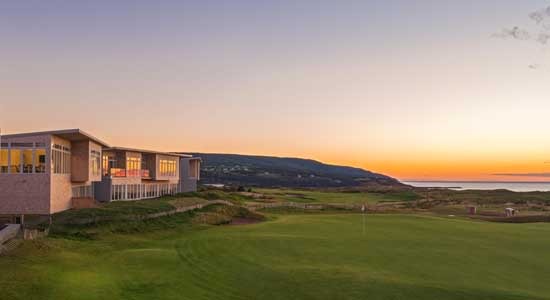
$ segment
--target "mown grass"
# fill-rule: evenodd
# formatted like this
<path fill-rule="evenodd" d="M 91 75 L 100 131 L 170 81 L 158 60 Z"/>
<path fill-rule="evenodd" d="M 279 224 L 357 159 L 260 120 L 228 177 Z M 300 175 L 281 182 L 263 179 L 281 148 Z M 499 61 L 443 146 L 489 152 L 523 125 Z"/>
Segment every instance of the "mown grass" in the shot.
<path fill-rule="evenodd" d="M 146 226 L 126 232 L 101 228 L 101 233 L 92 240 L 73 240 L 61 237 L 26 243 L 16 253 L 0 258 L 0 294 L 2 299 L 283 299 L 496 299 L 503 300 L 550 299 L 550 287 L 547 283 L 550 269 L 550 224 L 504 224 L 410 215 L 368 215 L 365 220 L 362 215 L 350 214 L 328 215 L 273 215 L 272 221 L 244 226 L 209 226 L 193 224 L 194 211 L 189 213 L 147 221 Z M 217 211 L 212 206 L 208 212 Z"/>
<path fill-rule="evenodd" d="M 307 203 L 344 203 L 348 204 L 357 203 L 373 203 L 384 202 L 407 201 L 413 201 L 419 199 L 421 196 L 412 191 L 399 191 L 382 193 L 364 192 L 332 192 L 326 191 L 304 190 L 280 189 L 256 189 L 253 191 L 263 194 L 267 197 L 271 198 L 275 200 L 292 202 Z"/>

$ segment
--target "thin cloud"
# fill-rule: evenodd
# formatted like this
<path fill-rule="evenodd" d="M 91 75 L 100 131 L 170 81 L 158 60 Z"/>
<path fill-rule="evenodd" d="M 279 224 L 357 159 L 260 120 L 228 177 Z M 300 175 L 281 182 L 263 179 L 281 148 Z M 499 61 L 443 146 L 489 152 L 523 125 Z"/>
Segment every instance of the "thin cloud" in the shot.
<path fill-rule="evenodd" d="M 550 6 L 549 6 L 533 12 L 528 15 L 529 19 L 534 23 L 529 29 L 522 28 L 515 26 L 511 28 L 504 28 L 499 32 L 492 35 L 492 37 L 499 38 L 533 42 L 544 48 L 550 44 Z M 534 63 L 528 66 L 531 69 L 539 69 L 542 65 Z"/>
<path fill-rule="evenodd" d="M 545 25 L 544 22 L 548 19 L 550 18 L 550 5 L 549 7 L 541 9 L 530 14 L 529 15 L 530 19 L 532 19 L 536 24 L 541 25 Z"/>
<path fill-rule="evenodd" d="M 510 38 L 520 40 L 527 40 L 531 39 L 531 35 L 527 30 L 519 28 L 517 26 L 510 29 L 506 28 L 504 29 L 499 33 L 497 33 L 493 34 L 493 37 L 504 38 Z"/>
<path fill-rule="evenodd" d="M 550 177 L 550 173 L 496 173 L 494 174 L 490 174 L 493 176 L 507 176 L 526 177 Z"/>

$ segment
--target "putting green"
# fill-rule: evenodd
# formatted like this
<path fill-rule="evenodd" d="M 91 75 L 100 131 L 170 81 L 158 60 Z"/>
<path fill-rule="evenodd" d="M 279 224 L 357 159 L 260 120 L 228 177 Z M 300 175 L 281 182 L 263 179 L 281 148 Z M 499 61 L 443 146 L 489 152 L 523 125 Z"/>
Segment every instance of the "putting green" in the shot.
<path fill-rule="evenodd" d="M 0 290 L 4 299 L 290 299 L 544 299 L 550 299 L 550 238 L 550 224 L 505 224 L 409 215 L 368 215 L 363 233 L 363 216 L 346 214 L 342 215 L 283 215 L 272 221 L 246 226 L 198 227 L 185 226 L 168 230 L 134 234 L 108 235 L 95 241 L 72 241 L 61 239 L 49 239 L 39 244 L 27 243 L 16 256 L 0 257 Z"/>

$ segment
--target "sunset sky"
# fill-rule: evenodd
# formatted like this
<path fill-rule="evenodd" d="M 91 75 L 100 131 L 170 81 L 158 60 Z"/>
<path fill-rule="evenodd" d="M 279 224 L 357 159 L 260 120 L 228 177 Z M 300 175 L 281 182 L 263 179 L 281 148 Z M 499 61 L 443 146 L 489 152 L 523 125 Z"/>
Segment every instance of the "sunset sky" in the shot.
<path fill-rule="evenodd" d="M 48 1 L 0 1 L 0 125 L 3 133 L 10 133 L 79 127 L 115 145 L 163 150 L 253 154 L 312 158 L 328 163 L 352 165 L 404 179 L 487 180 L 550 180 L 550 176 L 497 176 L 492 174 L 511 174 L 550 173 L 550 47 L 535 42 L 493 37 L 504 28 L 533 25 L 527 14 L 549 5 L 549 1 L 521 0 L 479 0 L 281 1 Z"/>

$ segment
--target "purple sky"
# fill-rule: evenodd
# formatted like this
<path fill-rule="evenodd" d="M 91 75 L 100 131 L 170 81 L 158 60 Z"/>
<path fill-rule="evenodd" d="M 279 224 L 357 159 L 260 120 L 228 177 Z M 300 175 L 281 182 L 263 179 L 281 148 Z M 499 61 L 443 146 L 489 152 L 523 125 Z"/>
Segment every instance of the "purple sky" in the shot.
<path fill-rule="evenodd" d="M 528 13 L 549 5 L 548 1 L 506 1 L 502 0 L 470 1 L 385 1 L 1 1 L 0 6 L 0 125 L 5 133 L 63 128 L 82 128 L 115 144 L 166 150 L 248 153 L 306 157 L 359 166 L 403 178 L 493 179 L 490 174 L 550 171 L 542 162 L 550 158 L 549 124 L 546 120 L 550 109 L 548 86 L 549 75 L 547 49 L 529 43 L 491 38 L 492 34 L 506 27 L 529 25 Z M 532 64 L 542 64 L 537 71 L 527 67 Z"/>

